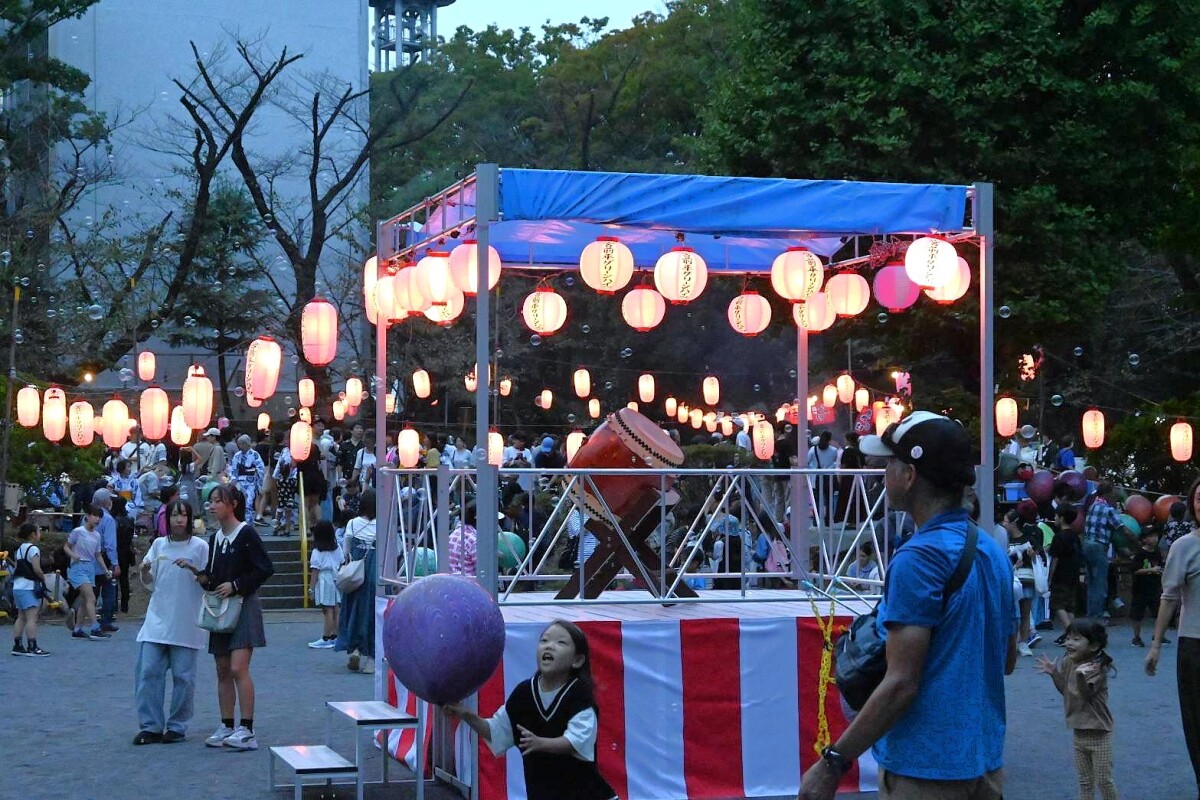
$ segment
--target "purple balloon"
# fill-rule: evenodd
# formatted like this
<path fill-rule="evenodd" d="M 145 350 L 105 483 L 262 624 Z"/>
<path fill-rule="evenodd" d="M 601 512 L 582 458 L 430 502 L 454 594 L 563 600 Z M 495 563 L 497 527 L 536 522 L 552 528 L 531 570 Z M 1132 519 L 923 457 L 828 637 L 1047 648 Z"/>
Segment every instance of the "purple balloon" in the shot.
<path fill-rule="evenodd" d="M 495 601 L 472 579 L 460 576 L 434 575 L 420 579 L 401 591 L 384 612 L 383 629 L 384 654 L 397 679 L 418 697 L 435 704 L 458 702 L 477 691 L 493 673 L 501 661 L 505 639 L 505 627 L 503 617 Z"/>
<path fill-rule="evenodd" d="M 1039 504 L 1050 501 L 1053 496 L 1055 481 L 1054 475 L 1050 472 L 1043 470 L 1035 473 L 1025 484 L 1026 491 L 1030 498 Z"/>
<path fill-rule="evenodd" d="M 1082 473 L 1074 470 L 1068 470 L 1059 474 L 1055 484 L 1067 486 L 1070 490 L 1068 498 L 1071 502 L 1076 502 L 1083 499 L 1086 495 L 1087 491 L 1087 482 Z"/>

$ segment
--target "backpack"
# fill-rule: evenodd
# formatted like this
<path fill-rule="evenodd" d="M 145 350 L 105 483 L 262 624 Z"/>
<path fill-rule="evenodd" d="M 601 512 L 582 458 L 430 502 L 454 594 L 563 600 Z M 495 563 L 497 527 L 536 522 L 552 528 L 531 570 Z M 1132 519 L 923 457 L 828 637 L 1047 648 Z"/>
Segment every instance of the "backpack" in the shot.
<path fill-rule="evenodd" d="M 835 678 L 839 692 L 853 711 L 860 711 L 887 672 L 886 643 L 878 629 L 879 602 L 869 613 L 860 615 L 846 632 L 839 637 L 834 646 Z M 972 522 L 968 522 L 966 542 L 958 563 L 943 588 L 943 614 L 950 598 L 965 582 L 973 567 L 978 541 L 978 527 Z M 885 597 L 891 573 L 889 569 L 884 580 L 883 594 Z"/>

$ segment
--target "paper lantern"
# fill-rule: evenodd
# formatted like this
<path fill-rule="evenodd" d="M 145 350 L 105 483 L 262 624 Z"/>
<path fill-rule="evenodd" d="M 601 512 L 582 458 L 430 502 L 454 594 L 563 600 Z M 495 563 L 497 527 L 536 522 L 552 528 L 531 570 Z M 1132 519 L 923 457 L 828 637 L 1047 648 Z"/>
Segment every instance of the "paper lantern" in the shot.
<path fill-rule="evenodd" d="M 213 386 L 211 380 L 206 376 L 203 368 L 195 365 L 189 369 L 189 376 L 184 380 L 182 395 L 182 405 L 185 421 L 189 428 L 193 430 L 201 430 L 207 428 L 211 422 L 213 402 Z M 253 395 L 261 401 L 261 396 Z"/>
<path fill-rule="evenodd" d="M 553 402 L 553 392 L 549 389 L 543 389 L 539 395 L 540 405 L 541 409 L 549 411 L 552 406 Z"/>
<path fill-rule="evenodd" d="M 786 251 L 775 258 L 771 270 L 771 286 L 780 297 L 791 302 L 798 302 L 806 300 L 821 289 L 824 278 L 824 268 L 818 257 L 806 247 L 789 247 Z"/>
<path fill-rule="evenodd" d="M 61 388 L 51 386 L 45 391 L 42 402 L 42 413 L 41 411 L 43 434 L 48 440 L 57 442 L 65 437 L 67 430 L 67 408 L 65 394 Z"/>
<path fill-rule="evenodd" d="M 307 459 L 311 452 L 313 433 L 311 425 L 303 420 L 298 420 L 290 427 L 289 440 L 289 448 L 293 461 L 303 461 Z"/>
<path fill-rule="evenodd" d="M 474 371 L 464 376 L 464 384 L 465 388 L 468 392 L 473 393 L 477 390 L 478 386 L 476 373 Z"/>
<path fill-rule="evenodd" d="M 172 443 L 178 446 L 185 446 L 191 441 L 192 433 L 192 429 L 187 425 L 185 413 L 182 406 L 175 406 L 172 410 L 171 414 L 170 431 L 170 436 Z"/>
<path fill-rule="evenodd" d="M 889 264 L 878 271 L 873 281 L 873 291 L 876 301 L 888 311 L 894 313 L 902 311 L 912 306 L 920 296 L 921 288 L 910 279 L 904 266 L 900 262 Z"/>
<path fill-rule="evenodd" d="M 746 336 L 754 336 L 760 333 L 769 326 L 772 314 L 769 301 L 753 290 L 746 290 L 731 300 L 727 310 L 727 318 L 732 328 L 737 332 Z"/>
<path fill-rule="evenodd" d="M 870 403 L 870 392 L 865 388 L 861 387 L 855 390 L 854 397 L 855 407 L 857 412 L 862 412 Z"/>
<path fill-rule="evenodd" d="M 693 428 L 698 429 L 703 425 L 704 412 L 699 408 L 689 410 L 688 420 Z"/>
<path fill-rule="evenodd" d="M 776 411 L 775 417 L 777 423 L 781 423 L 785 420 L 787 415 L 788 409 L 787 404 L 780 406 Z"/>
<path fill-rule="evenodd" d="M 580 255 L 580 274 L 585 283 L 600 294 L 613 294 L 626 286 L 632 278 L 634 266 L 634 257 L 629 248 L 614 237 L 599 237 L 596 241 L 588 244 Z"/>
<path fill-rule="evenodd" d="M 527 327 L 535 333 L 543 336 L 552 334 L 559 330 L 566 321 L 567 309 L 565 299 L 548 286 L 539 286 L 535 291 L 527 296 L 522 307 L 522 317 Z"/>
<path fill-rule="evenodd" d="M 431 251 L 417 262 L 414 276 L 417 288 L 423 297 L 427 298 L 433 306 L 444 305 L 448 300 L 452 291 L 455 287 L 451 277 L 449 266 L 449 253 L 436 251 Z"/>
<path fill-rule="evenodd" d="M 600 417 L 601 410 L 600 401 L 593 397 L 588 404 L 588 408 L 589 418 L 596 419 Z"/>
<path fill-rule="evenodd" d="M 298 411 L 297 415 L 298 419 L 311 425 L 313 421 L 312 412 L 311 408 L 301 407 Z"/>
<path fill-rule="evenodd" d="M 346 415 L 346 406 L 344 400 L 339 399 L 332 402 L 332 410 L 335 421 L 343 421 Z"/>
<path fill-rule="evenodd" d="M 1193 453 L 1193 428 L 1188 422 L 1180 421 L 1174 424 L 1170 430 L 1170 443 L 1173 460 L 1184 462 L 1191 460 Z"/>
<path fill-rule="evenodd" d="M 922 237 L 914 241 L 909 247 L 905 255 L 905 268 L 910 280 L 923 289 L 937 288 L 945 285 L 952 279 L 957 269 L 958 255 L 953 245 L 942 237 Z"/>
<path fill-rule="evenodd" d="M 875 413 L 875 421 L 876 435 L 882 436 L 888 427 L 893 421 L 891 414 L 891 409 L 884 403 Z"/>
<path fill-rule="evenodd" d="M 775 446 L 775 434 L 772 424 L 764 420 L 754 424 L 752 431 L 752 442 L 755 455 L 758 459 L 766 461 L 773 457 Z"/>
<path fill-rule="evenodd" d="M 263 412 L 258 415 L 256 427 L 258 431 L 269 431 L 271 423 L 271 419 L 269 413 Z"/>
<path fill-rule="evenodd" d="M 639 376 L 638 383 L 638 392 L 640 401 L 644 403 L 649 403 L 653 401 L 655 394 L 655 380 L 652 374 L 647 373 Z"/>
<path fill-rule="evenodd" d="M 311 407 L 315 405 L 315 383 L 311 378 L 305 377 L 298 382 L 298 389 L 297 391 L 300 404 L 304 407 Z"/>
<path fill-rule="evenodd" d="M 432 300 L 422 292 L 419 284 L 417 266 L 410 264 L 397 271 L 391 289 L 396 307 L 410 313 L 422 313 L 432 307 Z"/>
<path fill-rule="evenodd" d="M 627 293 L 622 301 L 622 313 L 625 320 L 631 327 L 640 332 L 646 332 L 660 324 L 665 315 L 666 305 L 664 298 L 658 291 L 644 287 L 638 287 Z"/>
<path fill-rule="evenodd" d="M 103 436 L 104 422 L 103 417 L 93 411 L 92 424 L 93 436 Z"/>
<path fill-rule="evenodd" d="M 676 411 L 676 419 L 681 425 L 688 421 L 690 413 L 689 407 L 685 404 L 679 404 Z"/>
<path fill-rule="evenodd" d="M 675 305 L 688 303 L 700 296 L 707 284 L 707 266 L 703 258 L 688 247 L 674 247 L 673 249 L 659 258 L 654 269 L 654 281 L 656 289 L 668 302 Z"/>
<path fill-rule="evenodd" d="M 958 257 L 956 261 L 956 268 L 949 280 L 939 287 L 926 289 L 925 294 L 939 304 L 951 304 L 965 295 L 970 288 L 971 278 L 971 273 L 969 265 L 965 259 Z"/>
<path fill-rule="evenodd" d="M 513 384 L 512 379 L 506 376 L 500 380 L 499 385 L 500 396 L 506 397 L 511 394 Z"/>
<path fill-rule="evenodd" d="M 501 434 L 493 430 L 488 433 L 487 444 L 487 453 L 488 463 L 493 466 L 501 466 L 503 462 L 504 439 Z"/>
<path fill-rule="evenodd" d="M 710 411 L 704 415 L 704 423 L 706 430 L 710 433 L 716 432 L 717 428 L 717 420 L 716 413 Z"/>
<path fill-rule="evenodd" d="M 397 442 L 397 453 L 400 466 L 406 469 L 410 469 L 416 467 L 420 459 L 420 438 L 418 432 L 410 427 L 406 427 L 400 433 Z"/>
<path fill-rule="evenodd" d="M 375 289 L 379 278 L 378 261 L 376 256 L 371 256 L 364 262 L 363 275 L 364 308 L 370 324 L 377 324 L 376 294 Z"/>
<path fill-rule="evenodd" d="M 409 310 L 403 307 L 399 302 L 396 295 L 397 283 L 396 277 L 391 275 L 385 275 L 380 277 L 373 287 L 373 303 L 376 321 L 381 318 L 388 322 L 395 322 L 405 319 L 409 314 Z"/>
<path fill-rule="evenodd" d="M 364 389 L 363 384 L 360 378 L 352 376 L 346 380 L 345 387 L 347 407 L 356 407 L 361 404 L 364 397 Z"/>
<path fill-rule="evenodd" d="M 719 402 L 720 394 L 720 386 L 718 378 L 710 375 L 704 378 L 702 385 L 702 392 L 705 404 L 712 406 Z"/>
<path fill-rule="evenodd" d="M 723 436 L 728 437 L 733 436 L 733 429 L 734 425 L 732 417 L 724 417 L 720 419 L 719 424 L 720 429 Z"/>
<path fill-rule="evenodd" d="M 307 303 L 302 311 L 301 324 L 301 332 L 302 348 L 305 360 L 312 365 L 323 366 L 330 364 L 336 356 L 338 335 L 337 312 L 333 305 L 319 295 Z M 262 400 L 266 397 L 256 394 Z"/>
<path fill-rule="evenodd" d="M 888 403 L 891 422 L 899 422 L 905 415 L 907 411 L 902 401 L 897 398 L 891 398 Z"/>
<path fill-rule="evenodd" d="M 1083 438 L 1085 446 L 1090 449 L 1099 448 L 1103 444 L 1105 437 L 1105 420 L 1103 412 L 1094 408 L 1085 412 L 1082 420 Z"/>
<path fill-rule="evenodd" d="M 854 399 L 855 387 L 855 383 L 852 377 L 848 374 L 842 374 L 835 381 L 839 401 L 848 405 Z"/>
<path fill-rule="evenodd" d="M 456 287 L 452 286 L 445 303 L 432 305 L 423 312 L 426 318 L 442 327 L 448 327 L 461 317 L 465 307 L 465 294 Z"/>
<path fill-rule="evenodd" d="M 793 304 L 793 318 L 798 327 L 804 328 L 810 332 L 821 332 L 832 326 L 836 316 L 828 297 L 825 293 L 819 292 L 810 296 L 805 302 Z"/>
<path fill-rule="evenodd" d="M 137 362 L 137 368 L 139 379 L 145 382 L 148 382 L 154 379 L 156 368 L 156 357 L 154 353 L 150 351 L 143 351 L 138 355 Z"/>
<path fill-rule="evenodd" d="M 106 446 L 110 448 L 119 448 L 127 441 L 130 428 L 130 419 L 127 406 L 119 397 L 115 396 L 103 405 L 102 416 L 103 421 L 102 436 Z"/>
<path fill-rule="evenodd" d="M 248 347 L 244 372 L 246 392 L 260 399 L 266 399 L 272 396 L 276 391 L 282 363 L 282 351 L 280 346 L 271 336 L 262 336 L 253 340 Z"/>
<path fill-rule="evenodd" d="M 412 381 L 414 393 L 418 398 L 422 399 L 429 398 L 431 391 L 431 382 L 429 374 L 425 369 L 417 369 L 412 376 Z"/>
<path fill-rule="evenodd" d="M 568 465 L 572 461 L 576 453 L 582 445 L 584 440 L 584 435 L 582 431 L 574 430 L 566 436 L 566 453 Z"/>
<path fill-rule="evenodd" d="M 142 391 L 139 400 L 139 416 L 142 434 L 145 439 L 157 441 L 163 439 L 168 433 L 170 417 L 170 404 L 169 399 L 165 391 L 159 387 L 153 385 Z"/>
<path fill-rule="evenodd" d="M 822 395 L 822 404 L 828 408 L 834 408 L 838 402 L 839 394 L 837 387 L 833 384 L 828 384 L 823 388 Z"/>
<path fill-rule="evenodd" d="M 586 368 L 580 367 L 573 373 L 573 384 L 576 395 L 580 398 L 586 398 L 589 396 L 591 387 L 590 374 Z"/>
<path fill-rule="evenodd" d="M 824 291 L 828 297 L 836 315 L 843 318 L 849 318 L 855 316 L 865 310 L 870 300 L 870 288 L 865 278 L 853 271 L 846 270 L 833 275 L 828 281 Z"/>
<path fill-rule="evenodd" d="M 29 428 L 37 426 L 40 419 L 41 405 L 41 398 L 38 390 L 35 386 L 29 385 L 19 390 L 17 394 L 17 410 L 18 422 L 21 426 Z"/>
<path fill-rule="evenodd" d="M 395 392 L 388 392 L 385 397 L 385 414 L 391 414 L 395 412 L 397 398 Z"/>
<path fill-rule="evenodd" d="M 630 401 L 626 404 L 626 408 L 631 409 L 629 410 L 640 412 L 640 407 L 637 401 Z"/>
<path fill-rule="evenodd" d="M 263 402 L 262 400 L 249 393 L 245 393 L 245 400 L 247 407 L 251 409 L 261 407 Z"/>
<path fill-rule="evenodd" d="M 70 405 L 68 412 L 68 418 L 71 442 L 77 446 L 84 447 L 91 445 L 95 436 L 95 419 L 94 410 L 90 403 L 83 401 L 76 401 Z"/>
<path fill-rule="evenodd" d="M 467 239 L 452 250 L 449 257 L 449 268 L 451 280 L 461 293 L 472 296 L 476 295 L 478 290 L 478 242 L 473 239 Z M 488 290 L 494 289 L 501 275 L 502 265 L 498 251 L 489 244 L 487 265 L 488 271 Z"/>
<path fill-rule="evenodd" d="M 1019 411 L 1016 399 L 1009 397 L 1002 397 L 996 400 L 995 413 L 995 421 L 997 432 L 1001 437 L 1012 437 L 1017 431 Z"/>
<path fill-rule="evenodd" d="M 668 396 L 664 402 L 664 410 L 667 417 L 674 417 L 676 414 L 678 406 L 678 402 L 674 397 Z"/>

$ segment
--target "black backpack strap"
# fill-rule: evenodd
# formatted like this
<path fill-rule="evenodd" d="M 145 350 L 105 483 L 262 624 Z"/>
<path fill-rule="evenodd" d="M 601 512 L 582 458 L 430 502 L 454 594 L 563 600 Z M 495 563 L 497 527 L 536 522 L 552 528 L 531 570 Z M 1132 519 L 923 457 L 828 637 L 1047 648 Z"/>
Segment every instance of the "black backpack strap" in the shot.
<path fill-rule="evenodd" d="M 977 548 L 979 528 L 972 522 L 968 521 L 966 542 L 958 563 L 946 584 L 943 593 L 943 607 L 947 603 L 950 597 L 963 586 L 973 567 Z"/>

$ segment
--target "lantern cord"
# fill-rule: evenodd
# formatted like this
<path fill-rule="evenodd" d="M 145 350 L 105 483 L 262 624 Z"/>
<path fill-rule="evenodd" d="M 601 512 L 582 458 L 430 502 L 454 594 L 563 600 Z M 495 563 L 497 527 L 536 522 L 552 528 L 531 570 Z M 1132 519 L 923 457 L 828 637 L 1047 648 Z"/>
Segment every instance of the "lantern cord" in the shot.
<path fill-rule="evenodd" d="M 822 647 L 818 686 L 817 731 L 813 747 L 818 756 L 831 742 L 827 711 L 827 701 L 828 687 L 835 682 L 833 675 L 833 654 L 834 646 L 833 637 L 835 621 L 834 616 L 834 604 L 830 604 L 828 619 L 823 618 L 816 604 L 813 593 L 809 592 L 807 594 L 814 613 L 815 620 L 822 637 Z"/>

